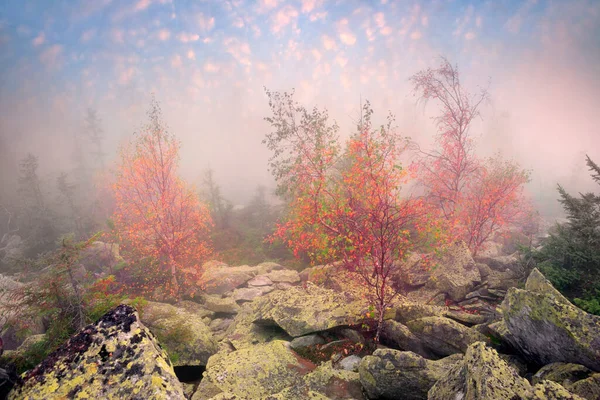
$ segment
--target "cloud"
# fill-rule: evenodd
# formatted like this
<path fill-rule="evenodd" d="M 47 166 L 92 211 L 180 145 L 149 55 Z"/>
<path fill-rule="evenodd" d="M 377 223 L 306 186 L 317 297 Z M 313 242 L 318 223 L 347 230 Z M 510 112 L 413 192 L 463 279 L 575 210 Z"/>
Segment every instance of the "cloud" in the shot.
<path fill-rule="evenodd" d="M 214 28 L 215 23 L 215 19 L 216 18 L 207 16 L 202 13 L 199 13 L 197 17 L 197 22 L 200 29 L 201 30 L 205 32 L 209 31 Z"/>
<path fill-rule="evenodd" d="M 32 41 L 33 46 L 37 46 L 35 47 L 42 45 L 45 41 L 45 36 L 44 32 L 40 32 Z"/>
<path fill-rule="evenodd" d="M 335 60 L 338 65 L 343 68 L 347 65 L 348 61 L 348 58 L 344 57 L 343 54 L 341 54 L 336 56 Z"/>
<path fill-rule="evenodd" d="M 472 31 L 467 32 L 464 36 L 465 39 L 467 40 L 471 40 L 475 38 L 476 36 L 476 34 Z"/>
<path fill-rule="evenodd" d="M 258 7 L 257 11 L 261 14 L 273 9 L 279 4 L 278 0 L 259 0 L 258 3 Z"/>
<path fill-rule="evenodd" d="M 339 38 L 341 42 L 349 46 L 354 45 L 356 41 L 356 37 L 349 28 L 348 25 L 349 25 L 348 20 L 344 18 L 337 23 L 337 29 Z"/>
<path fill-rule="evenodd" d="M 148 6 L 151 4 L 151 0 L 140 0 L 135 4 L 134 9 L 137 12 L 142 11 L 148 8 Z"/>
<path fill-rule="evenodd" d="M 427 27 L 429 23 L 429 20 L 427 15 L 423 15 L 421 18 L 421 22 L 422 26 Z"/>
<path fill-rule="evenodd" d="M 244 42 L 237 38 L 233 37 L 228 38 L 224 39 L 223 44 L 227 53 L 228 53 L 239 63 L 246 66 L 250 66 L 251 64 L 250 58 L 251 54 L 250 45 L 246 42 Z"/>
<path fill-rule="evenodd" d="M 192 50 L 188 50 L 187 54 L 187 58 L 191 60 L 195 60 L 196 59 L 195 52 Z"/>
<path fill-rule="evenodd" d="M 460 36 L 469 24 L 474 14 L 474 8 L 472 4 L 470 4 L 466 9 L 464 14 L 461 18 L 457 18 L 455 24 L 457 27 L 453 32 L 454 37 L 455 36 Z"/>
<path fill-rule="evenodd" d="M 171 60 L 171 66 L 176 69 L 181 67 L 182 65 L 182 60 L 181 56 L 177 54 L 178 55 L 174 55 Z"/>
<path fill-rule="evenodd" d="M 89 29 L 82 32 L 82 33 L 80 37 L 80 42 L 85 43 L 89 41 L 96 36 L 96 29 Z"/>
<path fill-rule="evenodd" d="M 413 40 L 417 40 L 421 38 L 422 36 L 421 32 L 417 30 L 411 33 L 410 38 Z"/>
<path fill-rule="evenodd" d="M 233 26 L 237 28 L 243 28 L 245 25 L 244 20 L 240 17 L 236 17 L 232 23 Z"/>
<path fill-rule="evenodd" d="M 272 19 L 271 31 L 274 33 L 278 33 L 284 28 L 291 23 L 295 23 L 296 20 L 299 14 L 297 10 L 293 7 L 287 4 L 286 6 L 276 12 Z"/>
<path fill-rule="evenodd" d="M 335 40 L 329 36 L 325 35 L 323 35 L 322 38 L 323 45 L 326 50 L 331 50 L 335 48 L 336 47 Z"/>
<path fill-rule="evenodd" d="M 124 42 L 124 31 L 118 28 L 114 28 L 110 31 L 110 35 L 111 39 L 114 43 L 123 44 Z"/>
<path fill-rule="evenodd" d="M 517 11 L 512 17 L 507 20 L 504 26 L 506 30 L 513 34 L 519 33 L 522 24 L 527 15 L 533 6 L 537 5 L 537 0 L 527 0 Z"/>
<path fill-rule="evenodd" d="M 58 67 L 61 61 L 61 56 L 64 50 L 61 45 L 56 44 L 49 47 L 40 54 L 40 61 L 47 67 L 51 69 Z"/>
<path fill-rule="evenodd" d="M 130 66 L 130 67 L 124 69 L 120 72 L 119 76 L 118 81 L 120 85 L 126 85 L 131 82 L 132 79 L 135 73 L 135 71 L 134 67 Z"/>
<path fill-rule="evenodd" d="M 206 62 L 203 67 L 204 71 L 208 73 L 216 73 L 220 71 L 220 67 L 218 65 L 211 62 Z"/>
<path fill-rule="evenodd" d="M 477 16 L 476 19 L 476 26 L 477 28 L 481 28 L 482 24 L 482 18 L 481 16 Z"/>
<path fill-rule="evenodd" d="M 309 18 L 310 21 L 313 22 L 318 21 L 316 20 L 324 19 L 327 17 L 328 13 L 325 11 L 321 12 L 316 12 L 311 14 Z"/>
<path fill-rule="evenodd" d="M 170 37 L 171 36 L 171 32 L 167 29 L 161 29 L 157 34 L 158 39 L 162 41 L 167 41 Z"/>
<path fill-rule="evenodd" d="M 195 42 L 199 40 L 200 36 L 197 34 L 188 33 L 182 32 L 177 36 L 178 40 L 182 42 L 183 43 Z"/>
<path fill-rule="evenodd" d="M 309 13 L 314 10 L 314 9 L 316 5 L 316 0 L 302 0 L 302 5 L 301 9 L 302 13 Z"/>

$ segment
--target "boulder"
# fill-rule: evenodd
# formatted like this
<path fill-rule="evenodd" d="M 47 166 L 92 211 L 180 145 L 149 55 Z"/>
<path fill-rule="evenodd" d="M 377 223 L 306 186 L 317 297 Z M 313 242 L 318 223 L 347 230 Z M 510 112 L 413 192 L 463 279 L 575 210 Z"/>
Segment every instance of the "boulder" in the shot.
<path fill-rule="evenodd" d="M 498 354 L 495 350 L 488 347 L 482 342 L 478 342 L 469 347 L 462 361 L 456 365 L 443 377 L 435 383 L 428 393 L 428 400 L 446 400 L 450 399 L 477 400 L 517 399 L 526 400 L 582 400 L 579 396 L 573 394 L 555 382 L 545 381 L 533 386 L 525 379 L 519 376 L 515 369 L 510 367 Z"/>
<path fill-rule="evenodd" d="M 449 248 L 442 258 L 432 270 L 430 278 L 425 287 L 444 293 L 452 300 L 459 301 L 463 300 L 468 293 L 471 292 L 476 285 L 481 282 L 481 276 L 468 248 L 464 242 L 458 242 Z"/>
<path fill-rule="evenodd" d="M 258 274 L 258 268 L 245 265 L 234 267 L 230 267 L 225 264 L 212 261 L 214 262 L 205 263 L 202 268 L 204 272 L 198 284 L 203 289 L 206 294 L 213 295 L 222 295 L 244 285 L 248 281 Z"/>
<path fill-rule="evenodd" d="M 259 325 L 254 323 L 256 316 L 254 306 L 254 302 L 246 303 L 241 306 L 240 311 L 234 318 L 225 332 L 224 337 L 235 349 L 239 349 L 255 345 L 255 344 L 264 343 L 274 339 L 292 340 L 290 336 L 280 328 L 276 326 Z"/>
<path fill-rule="evenodd" d="M 201 316 L 190 312 L 183 308 L 168 304 L 153 302 L 148 302 L 140 311 L 141 321 L 157 335 L 161 343 L 165 348 L 175 366 L 205 366 L 210 356 L 217 352 L 218 348 L 211 330 L 202 320 Z"/>
<path fill-rule="evenodd" d="M 370 356 L 364 357 L 359 366 L 360 380 L 369 398 L 386 399 L 402 399 L 409 400 L 426 399 L 429 389 L 440 379 L 461 359 L 463 355 L 457 355 L 436 361 L 426 359 L 412 352 L 405 352 L 389 349 L 378 349 Z"/>
<path fill-rule="evenodd" d="M 290 400 L 306 399 L 337 400 L 361 400 L 365 399 L 359 377 L 359 373 L 340 369 L 334 369 L 331 360 L 320 365 L 315 369 L 303 377 L 301 382 L 289 387 L 274 395 L 266 397 L 265 399 Z"/>
<path fill-rule="evenodd" d="M 103 273 L 112 274 L 118 270 L 125 262 L 119 251 L 119 245 L 115 243 L 106 243 L 99 241 L 95 241 L 88 247 L 82 250 L 80 254 L 79 263 L 81 265 L 88 271 L 95 273 Z"/>
<path fill-rule="evenodd" d="M 541 368 L 532 378 L 532 383 L 539 383 L 543 380 L 550 380 L 558 383 L 565 387 L 567 387 L 579 380 L 588 378 L 589 376 L 593 374 L 593 371 L 582 365 L 570 363 L 551 363 Z"/>
<path fill-rule="evenodd" d="M 381 342 L 389 346 L 406 351 L 410 351 L 427 358 L 434 358 L 434 355 L 424 347 L 422 342 L 416 335 L 411 332 L 407 326 L 394 320 L 386 320 L 383 324 L 381 332 Z"/>
<path fill-rule="evenodd" d="M 445 311 L 444 307 L 429 305 L 418 303 L 407 302 L 397 305 L 395 308 L 395 315 L 394 319 L 399 322 L 405 324 L 410 321 L 426 317 L 437 316 L 443 316 Z"/>
<path fill-rule="evenodd" d="M 525 290 L 514 288 L 510 289 L 501 305 L 504 321 L 516 348 L 529 360 L 540 365 L 556 362 L 560 362 L 581 364 L 595 371 L 600 371 L 600 317 L 587 313 L 573 305 L 550 284 L 537 269 L 534 269 L 528 278 Z"/>
<path fill-rule="evenodd" d="M 256 287 L 269 286 L 273 284 L 273 281 L 266 275 L 260 275 L 253 278 L 247 282 L 248 287 Z"/>
<path fill-rule="evenodd" d="M 182 387 L 175 375 L 172 364 L 152 334 L 139 320 L 137 312 L 130 306 L 120 305 L 106 314 L 95 324 L 89 325 L 81 330 L 34 368 L 23 375 L 23 381 L 9 394 L 9 399 L 91 398 L 166 399 L 185 399 Z"/>
<path fill-rule="evenodd" d="M 367 309 L 366 303 L 356 300 L 343 293 L 339 293 L 310 284 L 306 288 L 298 287 L 291 288 L 286 291 L 275 291 L 253 301 L 253 307 L 255 316 L 253 323 L 267 325 L 275 325 L 283 329 L 292 337 L 296 337 L 341 326 L 356 325 L 364 321 Z"/>
<path fill-rule="evenodd" d="M 339 369 L 350 371 L 358 372 L 358 367 L 362 359 L 359 356 L 355 355 L 351 355 L 340 360 L 339 365 Z"/>
<path fill-rule="evenodd" d="M 439 356 L 446 356 L 457 353 L 464 353 L 471 344 L 480 341 L 485 341 L 488 339 L 479 332 L 463 325 L 453 320 L 443 317 L 426 317 L 407 322 L 407 326 L 412 333 L 422 342 L 425 349 Z"/>
<path fill-rule="evenodd" d="M 275 270 L 270 272 L 266 275 L 272 282 L 277 283 L 291 283 L 289 284 L 299 283 L 301 279 L 297 271 L 293 270 L 286 269 L 282 270 Z"/>
<path fill-rule="evenodd" d="M 258 297 L 270 292 L 275 289 L 271 286 L 258 286 L 260 287 L 238 288 L 233 291 L 232 297 L 236 302 L 247 301 L 251 301 Z"/>
<path fill-rule="evenodd" d="M 302 359 L 288 347 L 288 342 L 277 340 L 268 343 L 260 344 L 228 353 L 219 353 L 214 355 L 209 359 L 203 380 L 207 380 L 223 392 L 232 394 L 243 399 L 256 399 L 278 393 L 286 388 L 295 386 L 302 382 L 302 377 L 316 367 L 309 362 Z"/>
<path fill-rule="evenodd" d="M 320 335 L 314 334 L 298 337 L 294 339 L 290 342 L 290 347 L 294 350 L 298 350 L 323 344 L 326 342 Z"/>
<path fill-rule="evenodd" d="M 571 384 L 566 387 L 569 391 L 582 397 L 588 400 L 596 400 L 600 399 L 600 373 L 595 373 L 587 378 L 577 381 Z"/>
<path fill-rule="evenodd" d="M 229 297 L 224 298 L 219 296 L 213 295 L 204 295 L 202 301 L 205 308 L 215 313 L 235 314 L 241 310 L 239 306 L 233 298 Z"/>

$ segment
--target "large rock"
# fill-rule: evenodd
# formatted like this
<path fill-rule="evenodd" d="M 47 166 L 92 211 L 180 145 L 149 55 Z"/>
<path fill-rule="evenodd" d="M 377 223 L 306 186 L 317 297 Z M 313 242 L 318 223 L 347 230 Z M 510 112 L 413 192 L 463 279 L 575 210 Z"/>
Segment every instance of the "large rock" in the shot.
<path fill-rule="evenodd" d="M 79 263 L 88 271 L 95 273 L 107 273 L 111 274 L 117 271 L 124 263 L 124 259 L 120 256 L 119 249 L 119 245 L 115 243 L 106 243 L 98 241 L 95 241 L 88 247 L 82 250 L 80 254 Z"/>
<path fill-rule="evenodd" d="M 409 400 L 426 399 L 429 389 L 440 379 L 461 359 L 463 355 L 457 355 L 436 361 L 426 359 L 412 352 L 405 352 L 389 349 L 378 349 L 370 356 L 364 357 L 359 366 L 359 373 L 361 382 L 369 398 L 386 399 L 402 399 Z"/>
<path fill-rule="evenodd" d="M 169 355 L 175 366 L 204 366 L 211 355 L 215 354 L 218 350 L 217 343 L 210 328 L 203 322 L 202 315 L 190 312 L 184 308 L 162 303 L 148 302 L 141 310 L 141 321 L 146 325 L 158 336 Z"/>
<path fill-rule="evenodd" d="M 211 295 L 222 295 L 244 285 L 248 281 L 258 274 L 258 269 L 246 265 L 235 267 L 230 267 L 225 264 L 221 264 L 216 262 L 210 262 L 202 266 L 204 271 L 199 286 L 202 287 L 205 293 Z"/>
<path fill-rule="evenodd" d="M 298 385 L 302 381 L 302 377 L 316 367 L 309 362 L 302 359 L 290 349 L 287 342 L 278 340 L 242 349 L 228 353 L 218 353 L 210 358 L 203 378 L 223 392 L 232 394 L 242 399 L 259 399 L 266 396 L 278 393 L 286 388 Z"/>
<path fill-rule="evenodd" d="M 407 326 L 394 320 L 386 320 L 383 324 L 381 332 L 381 343 L 406 351 L 410 351 L 427 358 L 434 358 L 434 355 L 429 350 L 425 348 L 420 338 L 411 332 Z"/>
<path fill-rule="evenodd" d="M 334 369 L 331 360 L 320 365 L 315 369 L 303 377 L 301 382 L 289 387 L 274 395 L 266 399 L 281 400 L 315 399 L 330 400 L 361 400 L 365 398 L 362 392 L 362 388 L 358 373 L 341 369 Z"/>
<path fill-rule="evenodd" d="M 447 400 L 451 399 L 472 400 L 497 400 L 501 399 L 528 400 L 582 400 L 582 398 L 569 392 L 559 384 L 549 381 L 544 381 L 532 387 L 527 380 L 519 376 L 514 368 L 512 368 L 500 357 L 496 351 L 488 347 L 482 342 L 478 342 L 469 347 L 462 361 L 456 365 L 429 390 L 428 400 Z"/>
<path fill-rule="evenodd" d="M 343 293 L 339 293 L 310 284 L 306 288 L 298 287 L 291 288 L 286 291 L 274 291 L 263 297 L 255 300 L 253 306 L 255 315 L 254 323 L 266 325 L 276 325 L 283 329 L 292 337 L 296 337 L 341 326 L 355 325 L 361 323 L 365 318 L 367 308 L 364 302 L 351 298 Z"/>
<path fill-rule="evenodd" d="M 479 270 L 469 250 L 464 242 L 458 242 L 449 248 L 442 258 L 432 270 L 431 276 L 425 288 L 432 288 L 439 292 L 444 293 L 451 299 L 455 301 L 462 301 L 468 293 L 471 292 L 476 285 L 481 282 L 481 278 Z"/>
<path fill-rule="evenodd" d="M 144 399 L 185 399 L 182 387 L 165 352 L 159 345 L 150 331 L 141 323 L 135 310 L 131 306 L 120 305 L 102 317 L 96 324 L 85 327 L 33 369 L 23 375 L 23 383 L 10 392 L 9 399 L 58 399 L 75 398 L 102 399 L 113 398 Z"/>
<path fill-rule="evenodd" d="M 215 295 L 204 295 L 203 298 L 203 304 L 206 309 L 211 311 L 215 313 L 236 314 L 240 309 L 239 305 L 235 301 L 235 299 L 228 297 L 223 298 L 219 296 Z"/>
<path fill-rule="evenodd" d="M 281 339 L 286 340 L 291 339 L 287 333 L 277 326 L 273 326 L 259 325 L 254 323 L 256 317 L 253 303 L 246 303 L 241 306 L 240 311 L 230 324 L 225 332 L 224 337 L 235 349 L 239 349 L 255 345 L 260 343 L 264 343 L 274 339 Z"/>
<path fill-rule="evenodd" d="M 451 319 L 443 317 L 426 317 L 407 322 L 407 326 L 412 333 L 422 342 L 425 349 L 439 356 L 446 356 L 457 353 L 462 353 L 466 351 L 469 345 L 479 341 L 485 341 L 488 339 L 479 332 L 471 328 L 465 326 Z"/>
<path fill-rule="evenodd" d="M 534 269 L 528 278 L 525 290 L 512 288 L 508 292 L 501 306 L 505 324 L 515 345 L 521 353 L 533 362 L 543 365 L 555 362 L 561 362 L 581 364 L 596 371 L 600 371 L 600 317 L 587 313 L 573 305 L 550 284 L 537 269 Z"/>
<path fill-rule="evenodd" d="M 587 378 L 579 380 L 571 384 L 566 387 L 569 391 L 582 397 L 588 400 L 596 400 L 600 399 L 600 372 L 592 375 Z"/>

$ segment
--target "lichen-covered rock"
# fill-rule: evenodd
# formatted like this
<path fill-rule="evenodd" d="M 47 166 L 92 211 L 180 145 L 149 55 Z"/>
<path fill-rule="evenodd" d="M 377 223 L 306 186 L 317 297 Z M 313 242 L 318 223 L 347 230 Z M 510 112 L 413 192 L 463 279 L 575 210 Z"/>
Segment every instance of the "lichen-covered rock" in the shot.
<path fill-rule="evenodd" d="M 378 399 L 402 399 L 409 400 L 426 399 L 429 389 L 440 379 L 461 359 L 463 355 L 456 355 L 435 361 L 428 360 L 412 352 L 405 352 L 389 349 L 378 349 L 370 356 L 364 357 L 359 365 L 360 380 L 369 398 Z"/>
<path fill-rule="evenodd" d="M 600 372 L 592 375 L 585 379 L 580 380 L 566 387 L 569 391 L 582 397 L 588 400 L 596 400 L 600 399 Z"/>
<path fill-rule="evenodd" d="M 482 342 L 478 342 L 469 347 L 462 361 L 452 368 L 447 375 L 438 380 L 430 390 L 428 396 L 428 400 L 447 400 L 451 399 L 474 400 L 524 399 L 530 386 L 526 379 L 522 378 L 499 357 L 496 351 L 488 347 Z"/>
<path fill-rule="evenodd" d="M 533 362 L 543 365 L 555 362 L 563 362 L 581 364 L 596 371 L 600 371 L 600 317 L 587 313 L 573 305 L 551 286 L 539 271 L 534 270 L 528 279 L 525 290 L 514 288 L 510 289 L 501 305 L 504 321 L 515 345 L 522 354 Z"/>
<path fill-rule="evenodd" d="M 224 392 L 233 394 L 243 399 L 258 399 L 262 397 L 277 393 L 288 387 L 294 386 L 302 382 L 302 377 L 316 367 L 300 357 L 290 349 L 286 341 L 275 340 L 271 342 L 241 349 L 230 353 L 218 353 L 210 358 L 207 367 L 204 378 Z"/>
<path fill-rule="evenodd" d="M 190 312 L 184 308 L 162 303 L 148 302 L 141 310 L 141 320 L 158 338 L 167 351 L 172 361 L 175 366 L 193 366 L 206 365 L 209 357 L 217 352 L 217 343 L 210 328 L 204 323 L 200 315 Z"/>
<path fill-rule="evenodd" d="M 248 287 L 255 287 L 270 286 L 274 283 L 273 282 L 267 275 L 260 275 L 253 278 L 249 281 L 247 283 Z"/>
<path fill-rule="evenodd" d="M 234 290 L 232 294 L 232 298 L 237 302 L 246 301 L 251 301 L 258 297 L 270 292 L 274 290 L 273 286 L 262 286 L 258 287 L 240 288 Z"/>
<path fill-rule="evenodd" d="M 334 368 L 331 361 L 329 361 L 320 365 L 315 369 L 303 377 L 301 381 L 293 385 L 274 395 L 266 397 L 265 400 L 287 400 L 310 399 L 337 400 L 362 400 L 364 397 L 358 373 Z"/>
<path fill-rule="evenodd" d="M 233 298 L 229 297 L 221 298 L 223 297 L 212 295 L 204 295 L 203 298 L 203 304 L 205 308 L 215 313 L 235 314 L 239 312 L 240 308 Z"/>
<path fill-rule="evenodd" d="M 243 285 L 259 273 L 258 267 L 251 267 L 246 265 L 234 267 L 230 267 L 225 264 L 213 262 L 213 263 L 203 265 L 204 272 L 198 284 L 199 286 L 203 288 L 204 292 L 210 295 L 222 295 L 235 289 Z"/>
<path fill-rule="evenodd" d="M 300 277 L 297 271 L 286 269 L 281 270 L 275 270 L 270 272 L 266 275 L 272 282 L 277 283 L 288 283 L 292 284 L 300 282 Z"/>
<path fill-rule="evenodd" d="M 426 285 L 426 288 L 432 288 L 439 292 L 444 293 L 451 299 L 455 301 L 461 301 L 481 280 L 481 276 L 468 248 L 464 242 L 458 242 L 452 246 L 432 270 L 431 276 Z"/>
<path fill-rule="evenodd" d="M 419 337 L 412 333 L 407 326 L 394 320 L 385 320 L 383 324 L 381 332 L 381 342 L 387 345 L 406 351 L 410 351 L 427 358 L 433 358 L 434 356 L 431 352 L 424 347 L 422 342 Z"/>
<path fill-rule="evenodd" d="M 513 400 L 582 400 L 579 396 L 573 394 L 557 383 L 549 381 L 542 381 L 534 387 L 526 380 L 518 375 L 515 369 L 510 367 L 499 355 L 496 351 L 488 347 L 482 342 L 478 342 L 469 347 L 462 361 L 456 365 L 430 389 L 427 399 L 432 400 L 447 400 L 451 399 L 472 400 L 497 400 L 502 399 Z"/>
<path fill-rule="evenodd" d="M 446 356 L 457 353 L 462 353 L 466 351 L 469 345 L 479 341 L 487 341 L 487 338 L 479 332 L 448 318 L 442 317 L 427 317 L 406 322 L 408 329 L 422 342 L 425 349 L 439 356 Z"/>
<path fill-rule="evenodd" d="M 550 380 L 558 383 L 565 387 L 575 382 L 588 377 L 594 372 L 582 365 L 570 363 L 552 363 L 543 367 L 539 370 L 536 373 L 532 378 L 532 383 L 536 384 L 544 380 Z"/>
<path fill-rule="evenodd" d="M 297 350 L 325 343 L 325 340 L 320 335 L 314 334 L 298 337 L 294 339 L 290 342 L 290 347 L 295 350 Z"/>
<path fill-rule="evenodd" d="M 292 337 L 296 337 L 341 326 L 354 325 L 361 323 L 365 318 L 367 307 L 364 302 L 350 298 L 346 293 L 339 293 L 310 284 L 306 288 L 298 287 L 291 288 L 286 291 L 276 291 L 255 300 L 253 306 L 255 316 L 254 323 L 266 325 L 276 325 L 282 328 Z"/>
<path fill-rule="evenodd" d="M 225 332 L 224 336 L 227 340 L 236 350 L 275 339 L 292 340 L 281 328 L 272 326 L 260 325 L 253 323 L 256 317 L 253 302 L 242 304 L 240 311 L 235 317 Z"/>
<path fill-rule="evenodd" d="M 185 399 L 182 387 L 175 375 L 172 364 L 150 331 L 140 322 L 137 314 L 131 306 L 120 305 L 103 316 L 96 324 L 85 327 L 33 369 L 23 375 L 23 383 L 10 393 L 9 399 L 65 399 L 69 398 L 108 399 Z"/>
<path fill-rule="evenodd" d="M 439 316 L 443 316 L 445 311 L 443 307 L 436 306 L 423 304 L 421 303 L 406 302 L 400 304 L 395 307 L 395 320 L 401 323 L 405 324 L 410 321 L 426 317 Z"/>

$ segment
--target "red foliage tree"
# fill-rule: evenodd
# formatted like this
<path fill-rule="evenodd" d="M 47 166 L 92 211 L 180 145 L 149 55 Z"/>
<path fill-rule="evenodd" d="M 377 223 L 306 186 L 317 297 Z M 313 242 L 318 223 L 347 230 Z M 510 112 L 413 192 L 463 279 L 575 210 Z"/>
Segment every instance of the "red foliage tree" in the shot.
<path fill-rule="evenodd" d="M 211 251 L 211 247 L 207 239 L 212 222 L 207 207 L 199 201 L 197 194 L 177 176 L 178 155 L 179 143 L 174 136 L 168 133 L 162 121 L 160 109 L 157 103 L 153 98 L 148 116 L 150 121 L 131 143 L 123 147 L 114 188 L 116 210 L 114 214 L 115 231 L 126 255 L 141 258 L 148 257 L 153 260 L 156 270 L 147 272 L 158 279 L 154 284 L 164 283 L 172 296 L 180 296 L 180 284 L 195 279 L 199 272 L 199 265 Z M 159 281 L 166 276 L 171 279 L 166 282 Z"/>
<path fill-rule="evenodd" d="M 430 227 L 427 218 L 427 209 L 421 200 L 400 197 L 401 186 L 410 179 L 411 174 L 397 163 L 407 144 L 392 128 L 392 119 L 379 129 L 373 129 L 371 122 L 372 111 L 367 101 L 356 133 L 348 140 L 344 154 L 338 156 L 337 125 L 327 126 L 327 113 L 314 110 L 311 114 L 293 102 L 291 95 L 267 92 L 274 117 L 267 119 L 275 130 L 265 141 L 275 154 L 271 164 L 272 170 L 288 199 L 289 212 L 286 221 L 279 225 L 275 236 L 286 240 L 297 256 L 307 253 L 313 262 L 326 262 L 341 260 L 344 267 L 358 276 L 366 287 L 369 299 L 375 307 L 377 314 L 376 340 L 378 340 L 385 312 L 398 292 L 391 289 L 391 278 L 397 263 L 403 260 L 407 253 L 423 242 L 421 238 Z"/>
<path fill-rule="evenodd" d="M 487 89 L 482 89 L 478 96 L 472 96 L 464 90 L 460 83 L 458 70 L 449 63 L 446 59 L 442 59 L 440 67 L 419 72 L 410 78 L 414 89 L 424 100 L 435 99 L 441 104 L 442 111 L 440 116 L 436 118 L 439 132 L 436 138 L 436 148 L 431 151 L 419 150 L 420 181 L 427 190 L 430 203 L 437 207 L 441 216 L 446 220 L 448 229 L 456 236 L 464 240 L 474 255 L 483 249 L 487 240 L 496 233 L 519 220 L 521 211 L 525 209 L 526 200 L 523 195 L 523 188 L 529 177 L 528 173 L 520 168 L 517 164 L 502 160 L 498 155 L 484 162 L 476 157 L 474 142 L 470 132 L 471 124 L 474 118 L 480 115 L 479 107 L 489 96 Z"/>

